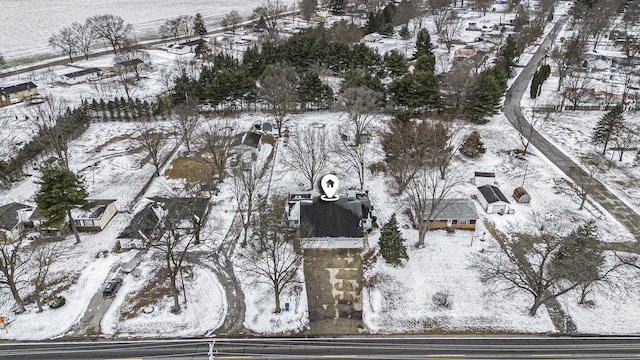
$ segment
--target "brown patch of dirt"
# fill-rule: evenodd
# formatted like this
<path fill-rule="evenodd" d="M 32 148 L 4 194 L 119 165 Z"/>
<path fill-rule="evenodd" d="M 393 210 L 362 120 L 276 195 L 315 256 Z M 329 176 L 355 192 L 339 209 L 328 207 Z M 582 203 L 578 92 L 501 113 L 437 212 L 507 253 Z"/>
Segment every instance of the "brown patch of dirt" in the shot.
<path fill-rule="evenodd" d="M 96 146 L 94 150 L 96 153 L 100 152 L 106 147 L 117 142 L 118 142 L 131 139 L 131 135 L 127 134 L 122 134 L 109 139 L 103 143 L 99 145 Z"/>
<path fill-rule="evenodd" d="M 207 164 L 205 160 L 200 157 L 184 158 L 186 157 L 180 157 L 173 160 L 172 165 L 165 173 L 167 177 L 175 179 L 180 178 L 193 182 L 198 182 L 211 181 L 213 174 L 211 166 Z"/>
<path fill-rule="evenodd" d="M 162 269 L 152 274 L 145 286 L 144 286 L 136 292 L 128 293 L 124 302 L 125 305 L 120 309 L 120 319 L 124 320 L 134 318 L 140 315 L 140 313 L 145 307 L 155 305 L 163 298 L 171 295 L 171 292 L 167 278 L 167 273 L 165 269 Z"/>

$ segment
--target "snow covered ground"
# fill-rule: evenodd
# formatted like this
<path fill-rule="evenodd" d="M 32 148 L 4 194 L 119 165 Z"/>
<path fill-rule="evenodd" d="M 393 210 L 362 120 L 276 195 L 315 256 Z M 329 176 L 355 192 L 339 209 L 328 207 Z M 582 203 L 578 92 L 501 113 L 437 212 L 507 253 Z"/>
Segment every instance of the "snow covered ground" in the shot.
<path fill-rule="evenodd" d="M 245 18 L 251 15 L 253 9 L 261 4 L 260 0 L 225 1 L 221 0 L 212 1 L 204 0 L 175 1 L 135 0 L 100 0 L 92 1 L 89 7 L 85 1 L 69 0 L 61 0 L 54 3 L 46 0 L 35 0 L 27 3 L 13 0 L 0 0 L 0 22 L 3 27 L 3 35 L 0 39 L 0 52 L 8 60 L 27 58 L 44 54 L 54 54 L 54 50 L 48 45 L 49 36 L 76 21 L 82 23 L 88 18 L 95 15 L 111 14 L 119 16 L 135 27 L 135 36 L 139 40 L 152 35 L 156 35 L 160 26 L 168 19 L 182 15 L 194 15 L 198 12 L 203 16 L 208 27 L 219 26 L 220 20 L 233 9 Z M 281 1 L 289 6 L 296 2 L 290 0 Z"/>

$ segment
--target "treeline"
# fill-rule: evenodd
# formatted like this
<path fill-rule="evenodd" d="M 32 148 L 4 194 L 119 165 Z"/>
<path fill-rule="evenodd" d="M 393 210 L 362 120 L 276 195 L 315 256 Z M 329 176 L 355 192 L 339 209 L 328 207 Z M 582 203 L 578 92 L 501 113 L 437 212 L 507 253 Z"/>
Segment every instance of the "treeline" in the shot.
<path fill-rule="evenodd" d="M 87 109 L 90 118 L 96 121 L 131 121 L 148 118 L 159 113 L 160 109 L 157 102 L 149 102 L 146 100 L 142 101 L 138 98 L 128 100 L 123 97 L 116 97 L 112 100 L 106 101 L 103 99 L 98 100 L 94 99 L 90 102 L 86 100 L 83 101 L 83 108 Z"/>

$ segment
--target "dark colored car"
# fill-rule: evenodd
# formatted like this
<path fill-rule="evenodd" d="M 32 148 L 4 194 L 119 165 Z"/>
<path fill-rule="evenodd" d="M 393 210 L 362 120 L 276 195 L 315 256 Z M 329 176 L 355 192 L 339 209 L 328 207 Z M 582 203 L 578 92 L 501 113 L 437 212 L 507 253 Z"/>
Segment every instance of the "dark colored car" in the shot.
<path fill-rule="evenodd" d="M 112 278 L 106 285 L 103 291 L 103 296 L 104 298 L 108 298 L 115 297 L 119 289 L 122 285 L 123 282 L 122 278 Z"/>

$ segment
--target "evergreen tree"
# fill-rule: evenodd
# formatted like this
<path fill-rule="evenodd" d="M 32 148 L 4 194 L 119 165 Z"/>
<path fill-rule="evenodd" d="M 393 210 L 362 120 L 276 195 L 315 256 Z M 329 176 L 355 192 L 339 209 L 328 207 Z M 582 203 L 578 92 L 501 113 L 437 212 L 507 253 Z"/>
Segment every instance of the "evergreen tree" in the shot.
<path fill-rule="evenodd" d="M 399 36 L 404 40 L 409 40 L 410 36 L 410 32 L 407 24 L 404 24 L 399 32 Z"/>
<path fill-rule="evenodd" d="M 415 59 L 419 58 L 420 56 L 427 55 L 434 56 L 433 51 L 433 46 L 431 42 L 429 31 L 426 29 L 422 29 L 417 33 L 416 46 L 416 50 L 413 55 Z"/>
<path fill-rule="evenodd" d="M 468 135 L 466 137 L 462 145 L 459 150 L 461 154 L 469 158 L 476 158 L 480 156 L 486 152 L 486 148 L 481 140 L 480 133 L 475 130 Z"/>
<path fill-rule="evenodd" d="M 603 149 L 602 154 L 604 155 L 607 149 L 609 141 L 615 137 L 624 127 L 624 121 L 623 108 L 622 104 L 619 104 L 607 112 L 598 122 L 593 132 L 592 139 L 593 143 L 597 145 L 603 145 Z"/>
<path fill-rule="evenodd" d="M 334 15 L 342 15 L 345 13 L 346 1 L 347 0 L 330 0 L 329 3 L 329 11 Z"/>
<path fill-rule="evenodd" d="M 417 71 L 427 71 L 434 72 L 435 70 L 435 57 L 433 54 L 429 55 L 430 54 L 426 54 L 418 57 L 414 66 L 414 70 Z"/>
<path fill-rule="evenodd" d="M 208 33 L 208 32 L 204 23 L 204 19 L 200 13 L 197 13 L 194 18 L 193 23 L 193 33 L 201 38 Z"/>
<path fill-rule="evenodd" d="M 486 117 L 497 113 L 500 108 L 501 99 L 506 88 L 506 80 L 504 76 L 504 72 L 498 68 L 491 68 L 485 70 L 480 73 L 467 96 L 465 103 L 465 114 L 470 120 L 476 123 L 486 123 Z"/>
<path fill-rule="evenodd" d="M 387 70 L 388 75 L 392 77 L 397 77 L 402 76 L 407 73 L 408 69 L 408 64 L 402 53 L 395 49 L 388 52 L 384 54 L 384 63 Z"/>
<path fill-rule="evenodd" d="M 41 180 L 37 183 L 41 186 L 35 196 L 35 201 L 41 214 L 48 220 L 43 224 L 48 227 L 57 227 L 62 225 L 66 217 L 70 225 L 76 239 L 76 243 L 80 243 L 80 238 L 75 223 L 72 218 L 71 210 L 77 208 L 86 210 L 92 206 L 87 200 L 87 192 L 80 178 L 69 170 L 54 164 L 41 167 Z"/>
<path fill-rule="evenodd" d="M 499 66 L 504 70 L 508 77 L 513 76 L 513 69 L 517 64 L 517 60 L 519 56 L 518 51 L 517 44 L 514 36 L 509 35 L 506 40 L 505 44 L 500 49 L 496 63 Z"/>
<path fill-rule="evenodd" d="M 396 216 L 394 212 L 389 221 L 381 228 L 381 234 L 379 242 L 380 249 L 380 253 L 387 263 L 394 265 L 398 265 L 401 263 L 401 259 L 409 259 L 404 243 L 405 239 L 402 236 L 398 227 Z"/>

